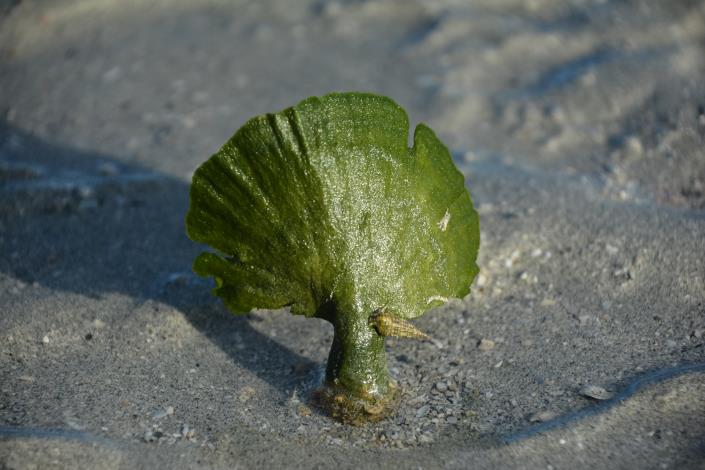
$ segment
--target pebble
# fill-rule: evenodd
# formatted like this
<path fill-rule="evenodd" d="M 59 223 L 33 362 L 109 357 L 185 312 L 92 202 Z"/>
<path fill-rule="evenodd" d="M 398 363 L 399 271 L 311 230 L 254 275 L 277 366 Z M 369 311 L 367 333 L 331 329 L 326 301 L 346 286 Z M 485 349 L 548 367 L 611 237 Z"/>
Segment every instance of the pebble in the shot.
<path fill-rule="evenodd" d="M 487 339 L 481 339 L 478 343 L 478 349 L 482 350 L 483 351 L 489 351 L 495 348 L 495 343 L 493 340 Z"/>
<path fill-rule="evenodd" d="M 152 416 L 154 420 L 155 419 L 158 420 L 174 414 L 174 408 L 170 406 L 164 409 L 155 411 Z"/>
<path fill-rule="evenodd" d="M 625 277 L 629 279 L 631 279 L 632 278 L 631 273 L 628 268 L 624 267 L 622 267 L 613 271 L 613 276 L 616 277 Z"/>
<path fill-rule="evenodd" d="M 619 252 L 618 248 L 613 246 L 609 244 L 606 245 L 606 250 L 609 255 L 615 255 Z"/>
<path fill-rule="evenodd" d="M 431 338 L 430 340 L 434 345 L 437 349 L 442 349 L 444 348 L 444 344 L 439 340 L 435 338 Z"/>
<path fill-rule="evenodd" d="M 625 146 L 628 153 L 633 156 L 641 156 L 643 153 L 643 146 L 641 140 L 635 136 L 631 136 L 626 139 Z"/>
<path fill-rule="evenodd" d="M 43 344 L 49 344 L 50 341 L 48 335 L 44 335 L 41 341 L 42 341 Z"/>
<path fill-rule="evenodd" d="M 304 404 L 300 404 L 297 408 L 297 413 L 299 416 L 304 417 L 310 416 L 312 412 L 310 408 Z"/>
<path fill-rule="evenodd" d="M 416 416 L 417 418 L 421 418 L 425 416 L 429 413 L 430 409 L 430 405 L 424 405 L 419 408 L 418 408 L 416 412 Z"/>
<path fill-rule="evenodd" d="M 584 386 L 579 390 L 579 394 L 585 397 L 597 400 L 607 400 L 613 397 L 613 393 L 609 392 L 602 387 L 595 385 L 589 384 Z"/>
<path fill-rule="evenodd" d="M 451 369 L 446 372 L 443 373 L 443 376 L 446 377 L 452 377 L 458 374 L 459 370 L 460 369 Z"/>
<path fill-rule="evenodd" d="M 705 329 L 697 329 L 693 331 L 692 336 L 698 339 L 700 339 L 704 337 L 705 335 Z"/>
<path fill-rule="evenodd" d="M 184 423 L 181 428 L 180 432 L 182 437 L 189 439 L 193 437 L 195 433 L 195 430 L 191 428 L 190 427 L 187 423 Z"/>
<path fill-rule="evenodd" d="M 419 404 L 425 402 L 427 398 L 425 394 L 423 395 L 418 396 L 411 400 L 409 402 L 410 405 L 414 405 Z"/>
<path fill-rule="evenodd" d="M 551 420 L 557 417 L 556 413 L 552 411 L 544 411 L 533 414 L 528 418 L 530 422 L 546 422 Z"/>
<path fill-rule="evenodd" d="M 255 395 L 256 391 L 252 387 L 246 386 L 241 391 L 239 397 L 239 401 L 243 403 L 247 402 L 248 401 Z"/>
<path fill-rule="evenodd" d="M 445 392 L 448 388 L 447 384 L 444 382 L 443 382 L 440 381 L 435 384 L 436 391 L 437 390 L 440 392 Z"/>
<path fill-rule="evenodd" d="M 521 254 L 519 250 L 514 250 L 509 257 L 505 260 L 504 264 L 506 268 L 512 268 L 516 261 L 520 258 Z"/>

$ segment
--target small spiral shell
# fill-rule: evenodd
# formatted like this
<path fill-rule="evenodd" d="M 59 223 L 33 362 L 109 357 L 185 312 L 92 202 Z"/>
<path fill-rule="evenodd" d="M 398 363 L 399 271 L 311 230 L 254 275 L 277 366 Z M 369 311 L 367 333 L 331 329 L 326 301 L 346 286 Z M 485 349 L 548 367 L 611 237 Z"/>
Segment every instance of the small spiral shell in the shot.
<path fill-rule="evenodd" d="M 372 326 L 380 336 L 389 337 L 400 337 L 417 339 L 432 340 L 429 336 L 408 322 L 400 318 L 382 310 L 377 310 L 368 317 L 368 325 Z"/>

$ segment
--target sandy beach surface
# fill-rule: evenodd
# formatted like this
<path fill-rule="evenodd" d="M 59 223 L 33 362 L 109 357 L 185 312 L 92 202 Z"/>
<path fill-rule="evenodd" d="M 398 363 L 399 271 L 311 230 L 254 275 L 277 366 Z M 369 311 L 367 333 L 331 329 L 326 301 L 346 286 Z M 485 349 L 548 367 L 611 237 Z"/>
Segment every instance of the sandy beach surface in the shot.
<path fill-rule="evenodd" d="M 0 2 L 0 469 L 89 468 L 342 468 L 705 469 L 705 1 L 530 0 L 166 1 L 8 1 Z M 185 238 L 184 226 L 190 176 L 248 117 L 285 108 L 308 96 L 355 89 L 389 95 L 408 111 L 412 125 L 426 121 L 450 147 L 481 216 L 480 273 L 468 298 L 455 300 L 413 322 L 436 342 L 387 341 L 388 364 L 404 392 L 399 412 L 379 424 L 355 428 L 334 422 L 309 404 L 309 394 L 320 380 L 333 334 L 329 324 L 279 311 L 258 311 L 233 317 L 210 292 L 211 283 L 191 273 L 191 261 L 203 249 Z"/>

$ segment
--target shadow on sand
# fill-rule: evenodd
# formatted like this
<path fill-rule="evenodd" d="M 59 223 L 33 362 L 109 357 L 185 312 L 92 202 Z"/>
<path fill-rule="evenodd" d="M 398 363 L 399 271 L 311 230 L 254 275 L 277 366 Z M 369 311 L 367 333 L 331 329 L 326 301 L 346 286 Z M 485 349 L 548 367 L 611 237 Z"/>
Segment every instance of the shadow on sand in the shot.
<path fill-rule="evenodd" d="M 127 295 L 138 302 L 153 300 L 168 304 L 182 312 L 191 324 L 238 363 L 282 393 L 311 373 L 317 364 L 264 335 L 250 325 L 257 318 L 229 314 L 217 299 L 210 295 L 210 283 L 191 274 L 192 259 L 203 249 L 186 238 L 184 231 L 184 220 L 188 203 L 188 184 L 175 178 L 101 154 L 53 145 L 0 120 L 0 233 L 7 256 L 0 257 L 0 272 L 29 284 L 37 283 L 45 287 L 96 297 L 115 292 Z M 233 343 L 233 332 L 237 332 L 238 344 Z"/>

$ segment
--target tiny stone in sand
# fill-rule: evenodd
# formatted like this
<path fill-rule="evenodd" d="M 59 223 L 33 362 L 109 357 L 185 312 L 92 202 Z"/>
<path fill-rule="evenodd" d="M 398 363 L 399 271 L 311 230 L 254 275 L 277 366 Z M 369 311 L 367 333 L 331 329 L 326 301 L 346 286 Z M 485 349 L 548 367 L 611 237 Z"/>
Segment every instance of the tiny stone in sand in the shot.
<path fill-rule="evenodd" d="M 247 386 L 242 389 L 240 394 L 239 397 L 239 401 L 243 403 L 247 402 L 248 401 L 255 395 L 256 391 L 251 387 Z"/>
<path fill-rule="evenodd" d="M 495 341 L 488 339 L 481 339 L 478 344 L 478 349 L 482 350 L 483 351 L 488 351 L 494 349 L 495 345 Z"/>
<path fill-rule="evenodd" d="M 543 411 L 533 414 L 528 418 L 530 422 L 546 422 L 551 420 L 558 416 L 554 411 Z"/>
<path fill-rule="evenodd" d="M 416 412 L 416 416 L 417 418 L 421 418 L 427 415 L 430 410 L 430 406 L 428 405 L 424 405 L 419 408 L 418 408 Z"/>
<path fill-rule="evenodd" d="M 585 397 L 597 400 L 607 400 L 613 397 L 613 393 L 609 392 L 600 386 L 588 384 L 584 386 L 579 390 L 579 394 Z"/>

